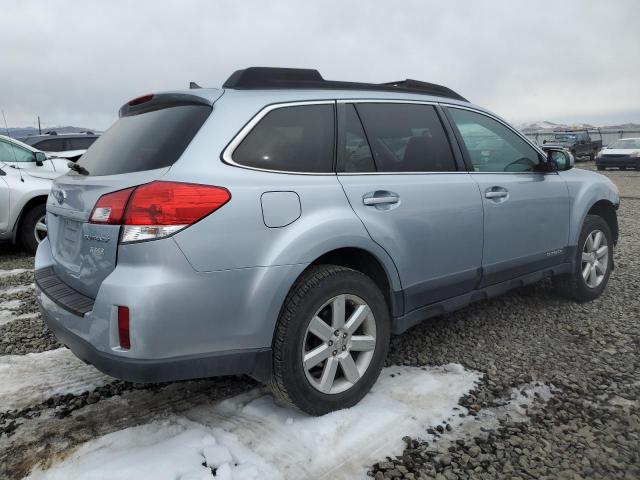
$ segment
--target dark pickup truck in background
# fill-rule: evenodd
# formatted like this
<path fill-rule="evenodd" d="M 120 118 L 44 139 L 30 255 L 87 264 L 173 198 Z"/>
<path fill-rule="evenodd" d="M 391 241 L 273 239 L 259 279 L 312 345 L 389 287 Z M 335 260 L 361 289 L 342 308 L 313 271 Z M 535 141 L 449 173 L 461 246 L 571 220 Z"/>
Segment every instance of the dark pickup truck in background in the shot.
<path fill-rule="evenodd" d="M 597 154 L 602 147 L 602 139 L 596 140 L 591 138 L 587 130 L 582 131 L 555 132 L 553 138 L 542 143 L 547 144 L 560 146 L 570 151 L 577 161 L 586 157 L 591 161 L 595 160 Z"/>

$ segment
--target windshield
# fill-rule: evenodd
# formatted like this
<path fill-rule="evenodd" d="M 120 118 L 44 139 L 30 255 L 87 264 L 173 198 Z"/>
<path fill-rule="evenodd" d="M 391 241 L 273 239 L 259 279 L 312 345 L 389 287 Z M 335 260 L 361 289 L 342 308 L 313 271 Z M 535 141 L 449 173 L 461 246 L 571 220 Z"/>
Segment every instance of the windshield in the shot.
<path fill-rule="evenodd" d="M 613 149 L 640 149 L 640 139 L 634 139 L 619 139 L 612 143 L 606 148 Z"/>
<path fill-rule="evenodd" d="M 577 135 L 573 134 L 557 134 L 553 137 L 555 141 L 566 142 L 572 142 L 576 140 L 577 139 Z"/>

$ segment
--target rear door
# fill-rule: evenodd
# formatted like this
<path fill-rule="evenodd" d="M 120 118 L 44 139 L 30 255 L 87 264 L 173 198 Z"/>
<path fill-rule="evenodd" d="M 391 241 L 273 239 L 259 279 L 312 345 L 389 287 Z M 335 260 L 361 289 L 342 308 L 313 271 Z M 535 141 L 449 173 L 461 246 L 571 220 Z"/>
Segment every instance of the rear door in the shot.
<path fill-rule="evenodd" d="M 338 177 L 352 206 L 373 239 L 389 253 L 398 268 L 405 296 L 405 312 L 472 290 L 479 280 L 482 250 L 482 206 L 477 184 L 455 159 L 444 127 L 435 106 L 426 104 L 357 102 L 340 105 L 339 120 L 341 136 L 339 144 Z"/>
<path fill-rule="evenodd" d="M 467 160 L 472 171 L 471 176 L 480 186 L 484 208 L 483 286 L 497 283 L 564 262 L 569 235 L 569 198 L 566 183 L 557 172 L 544 172 L 541 167 L 542 161 L 541 154 L 513 130 L 502 123 L 482 113 L 449 106 L 446 110 L 456 128 Z"/>
<path fill-rule="evenodd" d="M 153 181 L 162 176 L 181 155 L 212 111 L 209 101 L 194 96 L 158 95 L 144 102 L 128 105 L 120 119 L 96 141 L 78 162 L 89 174 L 82 174 L 71 171 L 55 180 L 47 204 L 48 237 L 55 262 L 54 269 L 63 282 L 87 296 L 94 298 L 103 280 L 115 268 L 120 229 L 120 225 L 96 224 L 89 223 L 89 217 L 99 198 L 103 195 Z"/>

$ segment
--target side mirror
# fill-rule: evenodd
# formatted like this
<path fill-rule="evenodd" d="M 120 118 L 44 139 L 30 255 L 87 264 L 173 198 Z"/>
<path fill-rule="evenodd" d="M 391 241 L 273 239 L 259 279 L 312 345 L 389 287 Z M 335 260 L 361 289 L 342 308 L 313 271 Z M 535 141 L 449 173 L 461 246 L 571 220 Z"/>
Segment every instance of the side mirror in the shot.
<path fill-rule="evenodd" d="M 548 160 L 551 164 L 555 166 L 556 170 L 561 171 L 565 171 L 570 169 L 574 166 L 575 160 L 572 154 L 564 149 L 556 148 L 550 148 L 546 150 Z"/>
<path fill-rule="evenodd" d="M 35 158 L 36 166 L 42 166 L 44 161 L 48 160 L 47 159 L 47 157 L 45 153 L 43 152 L 35 152 Z"/>

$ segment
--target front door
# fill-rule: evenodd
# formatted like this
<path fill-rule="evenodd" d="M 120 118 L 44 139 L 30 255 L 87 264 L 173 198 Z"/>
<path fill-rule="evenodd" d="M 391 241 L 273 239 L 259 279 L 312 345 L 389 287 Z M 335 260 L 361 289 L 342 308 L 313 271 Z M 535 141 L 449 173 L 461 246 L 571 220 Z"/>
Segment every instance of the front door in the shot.
<path fill-rule="evenodd" d="M 404 291 L 405 312 L 472 290 L 478 284 L 482 250 L 482 206 L 478 187 L 468 172 L 458 169 L 448 140 L 438 114 L 432 105 L 388 103 L 345 104 L 339 111 L 340 136 L 338 176 L 352 207 L 373 239 L 388 252 L 396 264 Z"/>
<path fill-rule="evenodd" d="M 567 184 L 556 172 L 544 172 L 541 166 L 543 159 L 540 153 L 515 132 L 500 122 L 480 113 L 452 107 L 447 110 L 464 144 L 466 157 L 473 171 L 471 177 L 479 184 L 484 210 L 483 285 L 495 284 L 566 261 L 569 232 L 570 207 Z"/>

